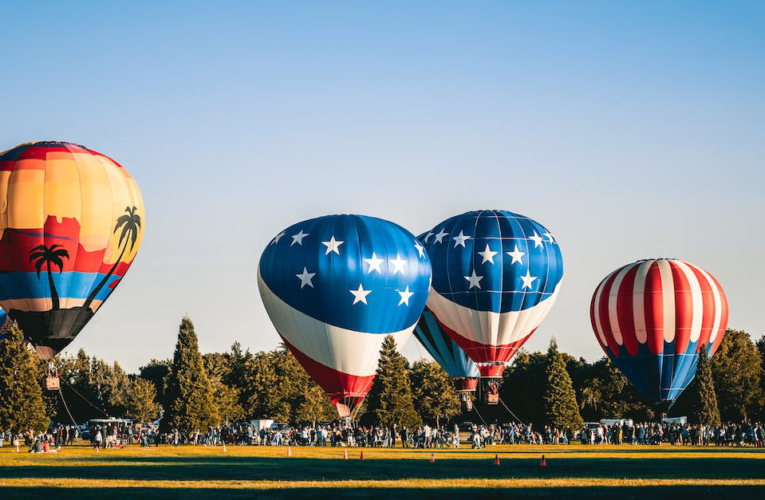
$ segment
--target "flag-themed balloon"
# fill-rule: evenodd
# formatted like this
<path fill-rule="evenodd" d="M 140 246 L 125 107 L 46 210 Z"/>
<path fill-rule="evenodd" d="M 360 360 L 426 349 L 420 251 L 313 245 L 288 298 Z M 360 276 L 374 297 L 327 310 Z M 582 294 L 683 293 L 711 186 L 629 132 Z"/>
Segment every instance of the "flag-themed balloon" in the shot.
<path fill-rule="evenodd" d="M 342 416 L 347 416 L 363 399 L 373 383 L 382 342 L 387 334 L 393 335 L 399 347 L 407 341 L 426 303 L 431 277 L 430 258 L 415 237 L 400 226 L 381 219 L 356 215 L 332 215 L 300 222 L 279 233 L 267 246 L 260 259 L 258 281 L 261 297 L 271 320 L 287 346 L 306 370 L 326 392 Z"/>
<path fill-rule="evenodd" d="M 107 156 L 79 145 L 62 142 L 39 142 L 24 144 L 0 154 L 0 305 L 23 331 L 26 339 L 35 346 L 41 358 L 50 359 L 72 341 L 121 281 L 136 256 L 143 236 L 144 210 L 141 195 L 137 185 L 125 168 Z"/>
<path fill-rule="evenodd" d="M 468 212 L 451 218 L 435 226 L 423 239 L 433 266 L 433 282 L 427 306 L 443 328 L 478 366 L 483 378 L 500 378 L 505 366 L 541 323 L 554 303 L 559 291 L 563 273 L 562 257 L 557 241 L 545 227 L 528 217 L 507 211 L 486 210 Z"/>
<path fill-rule="evenodd" d="M 706 348 L 710 356 L 716 352 L 725 332 L 728 316 L 728 306 L 725 293 L 715 278 L 706 271 L 692 264 L 674 259 L 649 259 L 635 262 L 622 267 L 609 274 L 594 291 L 590 310 L 592 326 L 598 341 L 608 357 L 649 402 L 656 404 L 675 401 L 694 377 L 700 349 Z"/>
<path fill-rule="evenodd" d="M 414 330 L 414 334 L 417 339 L 454 381 L 458 391 L 475 391 L 480 374 L 477 366 L 440 326 L 430 311 L 426 308 L 419 320 Z"/>

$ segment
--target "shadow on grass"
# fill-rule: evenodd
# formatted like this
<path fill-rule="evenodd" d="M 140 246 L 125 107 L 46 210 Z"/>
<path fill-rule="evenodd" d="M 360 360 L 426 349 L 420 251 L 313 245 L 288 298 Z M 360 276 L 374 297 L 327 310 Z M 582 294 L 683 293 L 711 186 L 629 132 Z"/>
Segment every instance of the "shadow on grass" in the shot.
<path fill-rule="evenodd" d="M 426 479 L 541 478 L 630 478 L 653 479 L 762 479 L 764 460 L 752 458 L 690 458 L 676 457 L 669 459 L 556 457 L 548 459 L 546 468 L 539 467 L 539 458 L 514 458 L 501 453 L 501 466 L 495 466 L 492 459 L 438 459 L 432 464 L 426 459 L 380 459 L 354 460 L 302 458 L 241 457 L 231 456 L 207 457 L 175 457 L 171 456 L 137 457 L 104 456 L 100 458 L 87 458 L 88 465 L 67 466 L 65 462 L 42 462 L 38 465 L 0 466 L 0 478 L 39 478 L 62 479 L 67 478 L 157 480 L 270 480 L 283 481 L 306 480 L 392 480 L 421 478 Z"/>
<path fill-rule="evenodd" d="M 419 499 L 453 497 L 474 497 L 478 491 L 474 489 L 458 489 L 442 488 L 420 489 L 398 488 L 383 489 L 371 488 L 351 488 L 301 489 L 287 488 L 276 490 L 261 490 L 251 489 L 229 490 L 206 488 L 188 490 L 155 488 L 134 488 L 128 489 L 106 488 L 15 488 L 0 487 L 0 499 L 31 498 L 82 499 L 98 499 L 106 497 L 153 499 L 198 498 L 308 498 L 316 499 L 355 498 L 394 498 L 398 500 L 410 498 Z M 673 500 L 692 495 L 695 500 L 706 498 L 735 498 L 739 499 L 762 498 L 765 489 L 761 487 L 741 486 L 700 487 L 694 486 L 660 487 L 648 486 L 644 487 L 602 487 L 532 488 L 498 488 L 480 492 L 482 496 L 509 498 L 588 498 L 641 499 L 645 498 Z"/>

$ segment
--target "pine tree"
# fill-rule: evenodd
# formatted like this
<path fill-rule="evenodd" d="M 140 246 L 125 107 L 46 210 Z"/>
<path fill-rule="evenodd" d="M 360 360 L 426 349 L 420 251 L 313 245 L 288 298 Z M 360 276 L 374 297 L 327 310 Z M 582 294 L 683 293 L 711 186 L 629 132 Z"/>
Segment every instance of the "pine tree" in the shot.
<path fill-rule="evenodd" d="M 47 429 L 49 422 L 46 412 L 46 407 L 42 397 L 42 389 L 38 380 L 39 372 L 37 360 L 24 343 L 22 331 L 14 324 L 7 339 L 0 343 L 0 430 L 9 430 L 14 433 L 23 432 L 31 429 L 37 432 L 41 432 Z"/>
<path fill-rule="evenodd" d="M 696 375 L 689 390 L 691 401 L 691 406 L 690 419 L 692 423 L 710 426 L 719 426 L 721 421 L 712 375 L 711 365 L 706 346 L 702 346 L 699 353 Z"/>
<path fill-rule="evenodd" d="M 156 401 L 157 394 L 154 384 L 147 380 L 141 378 L 137 378 L 129 383 L 130 387 L 127 395 L 126 408 L 126 412 L 127 416 L 137 423 L 144 422 L 153 422 L 157 417 L 159 413 L 159 406 Z"/>
<path fill-rule="evenodd" d="M 168 382 L 167 395 L 168 407 L 162 421 L 162 428 L 166 430 L 177 429 L 184 432 L 203 431 L 209 426 L 217 426 L 220 420 L 213 394 L 213 390 L 210 381 L 207 376 L 203 359 L 198 347 L 198 340 L 191 321 L 186 315 L 181 322 L 170 375 Z"/>
<path fill-rule="evenodd" d="M 461 410 L 459 397 L 450 377 L 438 363 L 434 361 L 418 360 L 413 364 L 411 372 L 411 382 L 414 405 L 417 412 L 424 421 L 439 425 L 441 418 L 449 418 L 459 414 Z"/>
<path fill-rule="evenodd" d="M 382 345 L 378 367 L 373 385 L 367 397 L 367 412 L 364 419 L 374 424 L 388 426 L 395 424 L 399 426 L 416 426 L 421 424 L 421 419 L 414 409 L 412 394 L 408 374 L 408 364 L 406 358 L 398 353 L 395 340 L 392 336 L 387 335 Z"/>
<path fill-rule="evenodd" d="M 556 341 L 552 338 L 547 354 L 547 367 L 545 373 L 546 382 L 543 397 L 546 423 L 562 429 L 568 427 L 575 431 L 581 429 L 583 424 L 571 379 L 566 369 L 564 357 L 558 350 Z"/>

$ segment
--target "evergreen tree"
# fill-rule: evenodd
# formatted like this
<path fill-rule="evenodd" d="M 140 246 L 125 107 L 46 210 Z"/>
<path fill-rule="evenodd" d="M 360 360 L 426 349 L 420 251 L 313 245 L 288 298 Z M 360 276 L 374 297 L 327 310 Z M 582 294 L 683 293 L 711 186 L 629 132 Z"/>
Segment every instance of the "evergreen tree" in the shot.
<path fill-rule="evenodd" d="M 373 424 L 387 426 L 395 424 L 399 426 L 416 426 L 421 424 L 421 419 L 414 409 L 412 394 L 408 374 L 408 361 L 398 353 L 394 337 L 387 335 L 382 345 L 378 367 L 373 385 L 367 397 L 367 412 L 364 419 Z"/>
<path fill-rule="evenodd" d="M 424 421 L 439 424 L 441 418 L 449 418 L 459 414 L 461 410 L 459 397 L 450 377 L 438 363 L 434 361 L 418 360 L 413 364 L 410 377 L 413 396 L 414 406 L 417 412 Z"/>
<path fill-rule="evenodd" d="M 583 421 L 580 414 L 575 392 L 563 356 L 558 350 L 556 341 L 552 338 L 547 354 L 547 367 L 545 373 L 546 382 L 543 396 L 545 416 L 545 422 L 561 429 L 568 427 L 575 431 L 583 428 Z"/>
<path fill-rule="evenodd" d="M 14 433 L 23 432 L 31 429 L 37 432 L 45 431 L 50 423 L 46 413 L 46 407 L 42 397 L 42 391 L 38 378 L 40 374 L 36 357 L 29 350 L 23 340 L 23 335 L 20 329 L 14 324 L 6 340 L 0 343 L 0 430 L 4 431 L 9 430 Z"/>
<path fill-rule="evenodd" d="M 728 329 L 717 351 L 711 359 L 712 371 L 721 418 L 725 421 L 738 421 L 747 419 L 752 413 L 756 412 L 761 403 L 762 397 L 760 381 L 761 360 L 759 351 L 746 331 Z"/>
<path fill-rule="evenodd" d="M 710 426 L 715 426 L 720 425 L 720 414 L 718 410 L 717 401 L 712 374 L 711 365 L 706 346 L 702 346 L 700 350 L 699 355 L 696 374 L 688 392 L 691 400 L 691 409 L 689 417 L 692 423 Z"/>
<path fill-rule="evenodd" d="M 198 347 L 198 340 L 191 321 L 186 315 L 181 322 L 170 375 L 168 381 L 167 396 L 168 406 L 162 420 L 162 426 L 164 430 L 178 429 L 185 432 L 204 431 L 209 426 L 217 426 L 220 420 L 213 394 L 213 390 L 210 381 L 207 376 L 203 359 Z"/>
<path fill-rule="evenodd" d="M 127 416 L 137 423 L 146 422 L 153 422 L 157 417 L 159 413 L 159 406 L 156 401 L 156 390 L 153 383 L 147 380 L 141 378 L 137 378 L 131 381 L 126 403 L 126 412 Z"/>

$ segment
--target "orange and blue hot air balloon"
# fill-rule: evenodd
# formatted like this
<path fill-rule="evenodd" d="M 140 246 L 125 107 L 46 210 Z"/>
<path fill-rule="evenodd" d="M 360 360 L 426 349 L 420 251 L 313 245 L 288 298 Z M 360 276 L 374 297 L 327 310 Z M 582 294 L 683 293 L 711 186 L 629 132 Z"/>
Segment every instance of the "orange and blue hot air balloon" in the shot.
<path fill-rule="evenodd" d="M 649 402 L 655 405 L 671 406 L 694 378 L 700 350 L 705 348 L 710 356 L 716 352 L 724 335 L 728 317 L 728 305 L 724 291 L 715 278 L 706 271 L 692 264 L 675 259 L 649 259 L 635 262 L 622 267 L 609 274 L 595 290 L 590 308 L 592 326 L 597 340 L 611 361 Z"/>
<path fill-rule="evenodd" d="M 127 170 L 109 157 L 80 145 L 63 142 L 38 142 L 21 145 L 0 154 L 0 305 L 19 326 L 42 359 L 49 359 L 66 347 L 83 328 L 119 283 L 133 262 L 142 240 L 144 223 L 144 208 L 139 188 Z"/>

